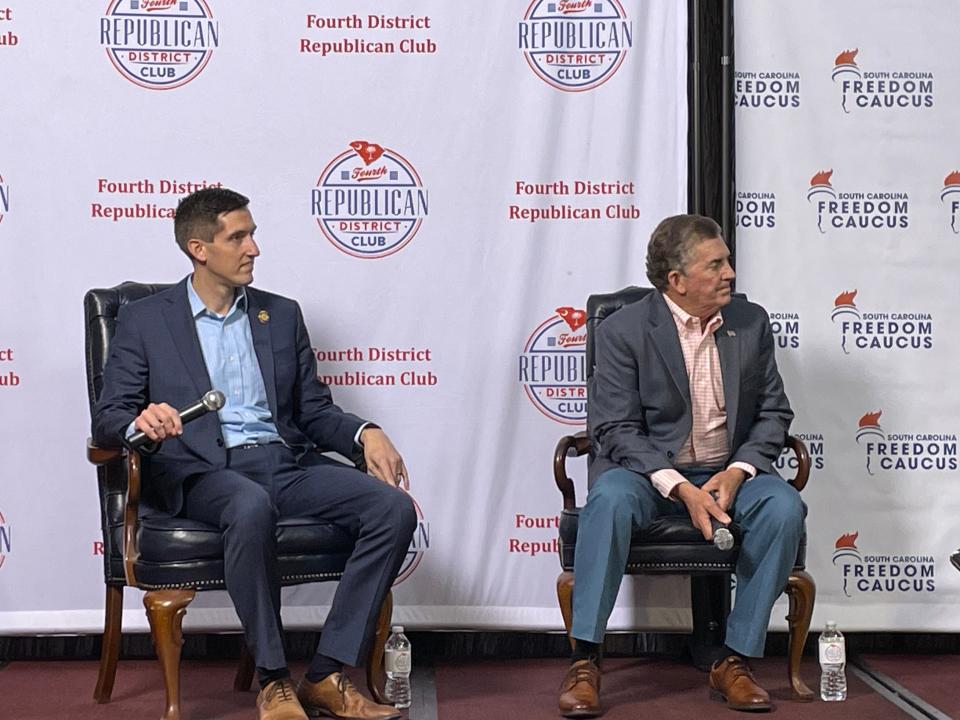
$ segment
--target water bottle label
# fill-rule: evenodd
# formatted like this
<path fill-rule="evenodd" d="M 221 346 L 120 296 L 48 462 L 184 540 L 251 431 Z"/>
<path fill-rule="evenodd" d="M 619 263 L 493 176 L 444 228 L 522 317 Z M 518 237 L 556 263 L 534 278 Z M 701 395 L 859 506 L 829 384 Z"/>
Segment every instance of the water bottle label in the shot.
<path fill-rule="evenodd" d="M 821 643 L 819 647 L 819 659 L 821 664 L 836 664 L 845 663 L 845 645 L 841 642 L 830 642 L 828 643 Z"/>
<path fill-rule="evenodd" d="M 385 670 L 389 673 L 399 673 L 404 674 L 411 672 L 411 654 L 409 650 L 404 651 L 398 650 L 389 650 L 385 652 Z"/>

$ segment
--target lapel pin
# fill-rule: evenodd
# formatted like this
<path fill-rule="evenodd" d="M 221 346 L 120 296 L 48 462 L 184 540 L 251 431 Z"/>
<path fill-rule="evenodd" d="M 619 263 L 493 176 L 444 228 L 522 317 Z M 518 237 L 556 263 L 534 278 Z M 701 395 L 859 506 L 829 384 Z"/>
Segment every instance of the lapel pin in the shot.
<path fill-rule="evenodd" d="M 736 337 L 736 332 L 733 330 L 729 330 L 729 328 L 726 332 L 727 336 L 730 337 Z"/>
<path fill-rule="evenodd" d="M 269 322 L 270 318 L 269 312 L 263 309 L 258 312 L 257 318 L 261 324 L 265 324 Z"/>

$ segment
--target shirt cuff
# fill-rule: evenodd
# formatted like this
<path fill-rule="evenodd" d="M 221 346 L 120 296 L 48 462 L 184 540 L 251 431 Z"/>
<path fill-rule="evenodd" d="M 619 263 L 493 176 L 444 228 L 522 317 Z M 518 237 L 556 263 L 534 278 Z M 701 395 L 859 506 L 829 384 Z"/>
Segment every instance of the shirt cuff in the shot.
<path fill-rule="evenodd" d="M 360 440 L 362 433 L 365 429 L 370 428 L 378 429 L 381 427 L 369 421 L 363 423 L 357 431 L 353 439 L 355 445 L 362 448 L 363 446 Z"/>
<path fill-rule="evenodd" d="M 669 498 L 671 492 L 675 486 L 687 479 L 679 472 L 672 468 L 666 468 L 654 472 L 650 476 L 650 480 L 656 490 L 665 498 Z"/>
<path fill-rule="evenodd" d="M 124 434 L 125 439 L 129 439 L 135 432 L 135 420 L 128 425 Z"/>
<path fill-rule="evenodd" d="M 752 480 L 757 475 L 757 469 L 752 465 L 745 462 L 738 461 L 731 463 L 727 469 L 736 468 L 741 470 L 747 474 L 746 481 Z"/>

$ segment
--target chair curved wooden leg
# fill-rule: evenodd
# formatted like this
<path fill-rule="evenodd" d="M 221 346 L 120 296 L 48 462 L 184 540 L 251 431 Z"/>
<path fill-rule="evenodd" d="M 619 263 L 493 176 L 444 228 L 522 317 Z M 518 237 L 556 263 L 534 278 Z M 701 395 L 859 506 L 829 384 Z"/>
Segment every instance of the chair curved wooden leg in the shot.
<path fill-rule="evenodd" d="M 240 692 L 245 692 L 249 691 L 252 684 L 255 668 L 254 659 L 250 653 L 245 641 L 241 640 L 241 653 L 234 681 L 234 690 Z"/>
<path fill-rule="evenodd" d="M 572 598 L 574 583 L 574 573 L 571 571 L 564 571 L 557 577 L 557 591 L 558 601 L 566 630 L 572 650 L 575 642 L 570 635 L 572 624 Z"/>
<path fill-rule="evenodd" d="M 786 590 L 789 598 L 789 611 L 786 617 L 789 625 L 789 649 L 788 672 L 794 700 L 802 702 L 808 702 L 814 700 L 814 693 L 800 678 L 800 663 L 811 620 L 815 600 L 816 586 L 812 576 L 802 570 L 794 570 L 789 577 Z"/>
<path fill-rule="evenodd" d="M 366 668 L 366 676 L 368 688 L 374 700 L 379 703 L 388 704 L 384 691 L 386 682 L 386 676 L 384 664 L 384 647 L 390 633 L 393 604 L 392 591 L 388 591 L 385 597 L 378 617 L 375 635 L 372 642 Z"/>
<path fill-rule="evenodd" d="M 180 656 L 183 643 L 182 622 L 187 606 L 195 597 L 195 590 L 158 590 L 146 592 L 143 601 L 146 608 L 154 644 L 163 673 L 166 696 L 166 708 L 160 720 L 181 720 L 180 699 Z"/>
<path fill-rule="evenodd" d="M 105 597 L 105 615 L 99 671 L 94 697 L 96 702 L 102 704 L 110 701 L 115 679 L 119 654 L 122 632 L 123 586 L 107 585 Z"/>

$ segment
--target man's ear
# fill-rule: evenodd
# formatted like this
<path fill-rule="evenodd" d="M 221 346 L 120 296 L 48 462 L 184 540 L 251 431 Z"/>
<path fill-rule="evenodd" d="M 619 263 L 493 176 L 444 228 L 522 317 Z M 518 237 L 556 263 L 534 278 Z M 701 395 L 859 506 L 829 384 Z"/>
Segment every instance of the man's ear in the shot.
<path fill-rule="evenodd" d="M 679 271 L 673 270 L 668 273 L 667 279 L 669 288 L 679 295 L 685 295 L 686 291 L 685 286 L 685 276 Z"/>
<path fill-rule="evenodd" d="M 201 240 L 194 238 L 192 238 L 187 241 L 187 249 L 192 259 L 196 262 L 202 263 L 206 261 L 206 244 Z"/>

